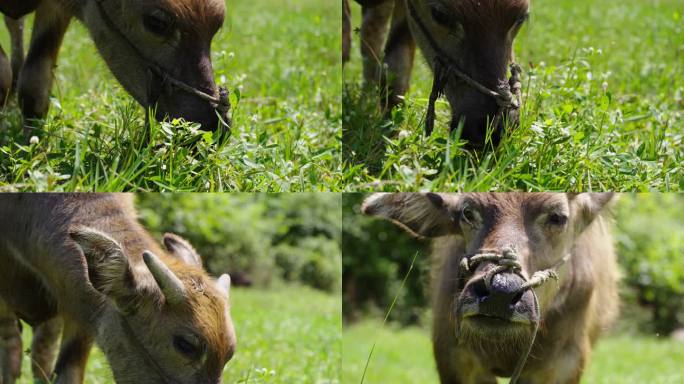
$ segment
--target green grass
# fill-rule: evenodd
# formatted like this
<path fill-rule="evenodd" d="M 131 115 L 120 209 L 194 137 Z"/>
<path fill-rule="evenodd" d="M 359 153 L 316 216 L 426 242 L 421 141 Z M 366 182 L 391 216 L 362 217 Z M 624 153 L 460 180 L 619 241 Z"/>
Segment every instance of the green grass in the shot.
<path fill-rule="evenodd" d="M 232 315 L 238 339 L 238 346 L 235 356 L 227 365 L 224 371 L 224 383 L 339 383 L 341 352 L 341 301 L 338 295 L 325 294 L 308 288 L 285 286 L 276 290 L 236 289 L 231 290 Z M 89 360 L 86 375 L 86 384 L 107 384 L 114 383 L 111 372 L 101 351 L 94 347 Z M 22 378 L 18 384 L 31 383 L 30 365 L 26 357 L 23 363 Z M 30 345 L 30 331 L 24 331 L 24 345 Z"/>
<path fill-rule="evenodd" d="M 145 113 L 115 80 L 98 54 L 84 27 L 78 22 L 72 22 L 60 53 L 49 113 L 37 144 L 27 145 L 28 140 L 22 135 L 20 113 L 14 99 L 0 114 L 0 190 L 111 191 L 121 190 L 166 191 L 188 190 L 193 191 L 251 190 L 270 191 L 341 190 L 340 155 L 341 78 L 340 59 L 340 5 L 333 2 L 314 0 L 257 0 L 252 2 L 228 1 L 226 22 L 212 43 L 212 57 L 217 81 L 226 83 L 231 91 L 234 126 L 230 140 L 224 144 L 213 143 L 211 135 L 205 135 L 186 123 L 153 125 L 149 144 L 143 142 Z M 7 50 L 10 42 L 5 28 L 0 27 L 0 44 Z M 200 139 L 196 146 L 183 144 Z"/>
<path fill-rule="evenodd" d="M 365 383 L 437 383 L 438 379 L 432 354 L 429 331 L 420 327 L 392 328 L 381 329 L 379 321 L 368 320 L 347 328 L 343 331 L 343 360 L 342 383 L 348 384 L 359 383 L 372 343 L 378 341 L 365 378 Z M 606 336 L 598 341 L 587 370 L 581 383 L 602 384 L 638 384 L 643 383 L 674 384 L 684 382 L 684 372 L 681 365 L 684 360 L 684 343 L 641 336 Z"/>
<path fill-rule="evenodd" d="M 585 0 L 538 0 L 532 2 L 532 18 L 516 40 L 516 58 L 523 67 L 523 106 L 520 127 L 512 131 L 499 147 L 482 152 L 466 152 L 457 136 L 448 132 L 450 110 L 445 99 L 438 103 L 435 131 L 430 139 L 423 136 L 423 123 L 432 77 L 422 57 L 418 56 L 405 106 L 395 110 L 389 120 L 379 111 L 374 92 L 363 92 L 358 34 L 354 35 L 353 60 L 345 67 L 343 99 L 343 176 L 349 190 L 563 190 L 675 191 L 684 189 L 683 149 L 684 121 L 684 34 L 682 30 L 682 1 L 605 0 L 600 2 Z M 354 6 L 353 27 L 360 26 L 360 7 Z"/>

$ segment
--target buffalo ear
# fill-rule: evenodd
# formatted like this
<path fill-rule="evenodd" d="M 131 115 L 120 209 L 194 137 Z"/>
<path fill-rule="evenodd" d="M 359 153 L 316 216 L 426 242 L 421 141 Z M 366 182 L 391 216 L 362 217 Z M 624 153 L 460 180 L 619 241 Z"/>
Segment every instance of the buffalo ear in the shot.
<path fill-rule="evenodd" d="M 120 244 L 107 234 L 96 229 L 83 226 L 79 226 L 69 229 L 69 235 L 85 256 L 90 281 L 94 288 L 102 294 L 111 298 L 121 307 L 122 302 L 135 288 L 135 280 L 127 258 Z"/>
<path fill-rule="evenodd" d="M 184 239 L 177 235 L 170 233 L 165 233 L 163 239 L 163 243 L 168 252 L 173 256 L 181 260 L 187 264 L 202 267 L 202 261 L 200 256 L 190 244 Z"/>
<path fill-rule="evenodd" d="M 611 192 L 607 192 L 603 193 L 582 193 L 569 195 L 569 199 L 574 213 L 577 217 L 577 221 L 581 230 L 592 223 L 595 218 L 601 214 L 601 212 L 615 200 L 615 195 Z"/>
<path fill-rule="evenodd" d="M 415 236 L 431 238 L 449 235 L 458 233 L 457 227 L 454 222 L 445 201 L 449 197 L 434 193 L 376 193 L 364 200 L 361 210 L 364 214 L 379 217 L 391 221 Z"/>

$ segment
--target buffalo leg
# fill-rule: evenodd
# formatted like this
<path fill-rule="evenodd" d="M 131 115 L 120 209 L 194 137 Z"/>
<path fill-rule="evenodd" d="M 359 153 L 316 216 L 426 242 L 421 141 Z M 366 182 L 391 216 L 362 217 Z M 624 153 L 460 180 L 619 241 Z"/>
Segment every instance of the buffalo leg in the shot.
<path fill-rule="evenodd" d="M 45 322 L 33 328 L 33 336 L 31 348 L 32 370 L 34 380 L 44 382 L 48 382 L 51 378 L 55 363 L 62 327 L 61 318 L 57 317 Z"/>
<path fill-rule="evenodd" d="M 361 39 L 360 48 L 363 61 L 363 73 L 366 84 L 371 85 L 380 85 L 382 62 L 382 48 L 385 41 L 389 20 L 391 16 L 394 5 L 394 1 L 390 0 L 367 6 L 363 6 L 362 11 L 363 18 L 361 28 Z"/>
<path fill-rule="evenodd" d="M 55 369 L 56 380 L 54 384 L 81 384 L 84 380 L 85 369 L 91 347 L 93 342 L 92 337 L 78 328 L 73 321 L 64 320 L 63 333 L 61 347 Z"/>
<path fill-rule="evenodd" d="M 383 71 L 382 84 L 382 89 L 387 91 L 384 99 L 386 102 L 385 106 L 390 109 L 401 103 L 402 99 L 409 87 L 409 82 L 414 60 L 415 52 L 415 42 L 411 34 L 408 23 L 405 6 L 402 4 L 395 6 L 393 14 L 391 27 L 385 48 L 384 60 L 387 66 L 387 71 Z"/>
<path fill-rule="evenodd" d="M 14 384 L 21 372 L 22 346 L 21 331 L 18 320 L 15 315 L 4 303 L 0 298 L 0 384 Z"/>
<path fill-rule="evenodd" d="M 8 100 L 11 91 L 12 85 L 12 71 L 10 63 L 4 51 L 0 45 L 0 108 L 4 106 Z"/>
<path fill-rule="evenodd" d="M 343 64 L 349 61 L 350 56 L 351 42 L 351 12 L 349 4 L 349 0 L 342 0 L 342 62 Z"/>
<path fill-rule="evenodd" d="M 15 19 L 5 16 L 5 23 L 9 31 L 11 40 L 11 57 L 12 79 L 13 90 L 15 88 L 17 83 L 19 74 L 24 62 L 24 46 L 23 42 L 24 22 L 24 18 Z"/>
<path fill-rule="evenodd" d="M 56 64 L 58 52 L 70 21 L 71 15 L 55 2 L 43 2 L 36 11 L 30 46 L 26 60 L 20 73 L 18 83 L 19 101 L 25 122 L 25 132 L 28 136 L 26 124 L 28 119 L 44 118 L 47 113 L 49 102 L 49 94 L 54 77 L 53 70 Z"/>

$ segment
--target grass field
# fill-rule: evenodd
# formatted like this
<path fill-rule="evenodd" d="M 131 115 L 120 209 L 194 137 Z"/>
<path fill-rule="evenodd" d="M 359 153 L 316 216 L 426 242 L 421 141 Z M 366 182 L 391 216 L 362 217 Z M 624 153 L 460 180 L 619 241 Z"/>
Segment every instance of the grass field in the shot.
<path fill-rule="evenodd" d="M 343 333 L 343 362 L 342 383 L 347 384 L 359 383 L 371 346 L 377 341 L 373 356 L 366 374 L 365 383 L 437 383 L 438 379 L 432 354 L 429 331 L 418 327 L 380 329 L 380 321 L 366 321 L 345 329 Z M 635 337 L 617 335 L 605 337 L 598 342 L 587 371 L 583 377 L 582 383 L 593 384 L 638 384 L 642 383 L 665 384 L 675 384 L 684 382 L 684 371 L 681 364 L 684 359 L 684 344 L 668 340 L 660 340 L 643 336 Z"/>
<path fill-rule="evenodd" d="M 115 80 L 98 54 L 84 27 L 79 22 L 72 22 L 60 54 L 49 114 L 38 144 L 31 144 L 23 137 L 19 110 L 14 100 L 0 113 L 0 189 L 5 190 L 85 190 L 204 191 L 239 190 L 284 191 L 340 189 L 341 84 L 340 53 L 340 5 L 334 2 L 311 0 L 257 0 L 253 1 L 227 1 L 226 23 L 212 43 L 212 57 L 217 81 L 226 83 L 232 94 L 234 128 L 229 142 L 220 145 L 188 124 L 157 124 L 151 127 L 151 139 L 147 145 L 143 143 L 145 113 Z M 7 50 L 9 43 L 7 31 L 0 26 L 0 44 Z M 196 150 L 182 143 L 199 139 Z"/>
<path fill-rule="evenodd" d="M 224 383 L 339 383 L 341 352 L 341 301 L 338 295 L 325 294 L 307 288 L 293 287 L 283 287 L 276 290 L 263 291 L 259 290 L 231 289 L 233 319 L 238 339 L 237 353 L 224 369 Z M 114 383 L 105 357 L 95 348 L 91 354 L 86 375 L 86 384 L 105 384 Z M 28 359 L 24 358 L 21 384 L 32 383 Z M 25 345 L 30 345 L 30 332 L 24 331 Z"/>
<path fill-rule="evenodd" d="M 343 112 L 343 152 L 344 178 L 349 190 L 564 190 L 674 191 L 684 189 L 683 155 L 684 117 L 684 39 L 681 0 L 644 1 L 640 0 L 536 0 L 532 2 L 531 22 L 524 27 L 516 41 L 516 58 L 523 67 L 523 107 L 520 127 L 512 132 L 496 149 L 483 152 L 466 152 L 455 134 L 448 134 L 450 111 L 446 100 L 438 104 L 435 131 L 430 139 L 423 136 L 423 119 L 433 78 L 422 57 L 417 56 L 410 90 L 403 108 L 395 110 L 391 119 L 384 119 L 373 94 L 363 92 L 358 34 L 353 35 L 353 57 L 344 72 Z M 360 25 L 360 8 L 354 4 L 353 28 Z"/>

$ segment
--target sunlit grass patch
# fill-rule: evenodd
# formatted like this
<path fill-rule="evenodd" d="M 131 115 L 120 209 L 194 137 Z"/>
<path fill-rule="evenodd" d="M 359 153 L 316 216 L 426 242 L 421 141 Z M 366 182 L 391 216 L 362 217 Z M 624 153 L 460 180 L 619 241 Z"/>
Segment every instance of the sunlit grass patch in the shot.
<path fill-rule="evenodd" d="M 255 3 L 227 2 L 227 21 L 212 42 L 212 58 L 217 82 L 226 84 L 232 93 L 233 134 L 225 144 L 219 146 L 190 124 L 180 122 L 160 124 L 153 128 L 149 142 L 145 142 L 145 112 L 117 83 L 98 54 L 84 27 L 75 21 L 71 25 L 60 54 L 49 114 L 42 129 L 33 133 L 40 139 L 37 144 L 29 145 L 29 137 L 23 136 L 18 108 L 14 101 L 0 113 L 0 188 L 7 190 L 110 190 L 198 191 L 257 190 L 270 191 L 341 190 L 340 159 L 341 73 L 339 59 L 340 8 L 334 4 L 312 0 L 260 0 Z M 6 30 L 0 27 L 0 44 L 7 49 L 9 44 Z M 200 138 L 196 147 L 183 144 Z"/>

